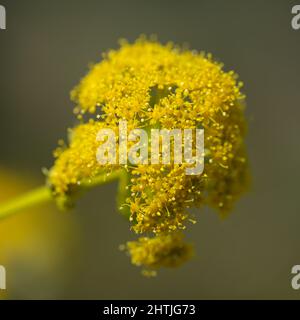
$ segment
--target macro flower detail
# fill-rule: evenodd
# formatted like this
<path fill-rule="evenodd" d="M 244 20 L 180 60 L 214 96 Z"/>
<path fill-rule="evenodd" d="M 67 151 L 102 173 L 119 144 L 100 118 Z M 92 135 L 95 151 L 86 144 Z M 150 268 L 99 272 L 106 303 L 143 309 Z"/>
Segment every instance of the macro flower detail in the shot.
<path fill-rule="evenodd" d="M 121 213 L 129 219 L 132 231 L 142 236 L 138 241 L 128 242 L 125 247 L 135 265 L 141 265 L 155 272 L 160 266 L 165 267 L 178 266 L 191 256 L 191 247 L 183 242 L 182 231 L 197 221 L 196 213 L 191 213 L 190 209 L 208 206 L 215 208 L 222 217 L 226 216 L 232 209 L 237 199 L 247 190 L 249 178 L 248 162 L 245 144 L 246 124 L 244 113 L 245 97 L 241 92 L 242 85 L 234 71 L 224 71 L 223 64 L 214 60 L 211 55 L 183 49 L 171 43 L 163 45 L 156 41 L 141 37 L 132 44 L 122 40 L 119 50 L 111 50 L 104 54 L 102 61 L 91 66 L 89 71 L 71 93 L 71 97 L 75 104 L 74 112 L 78 121 L 77 125 L 69 129 L 67 143 L 60 140 L 58 148 L 54 151 L 55 163 L 47 173 L 47 185 L 59 206 L 65 208 L 72 206 L 83 191 L 94 186 L 119 179 L 117 206 Z M 135 164 L 123 159 L 121 145 L 124 138 L 119 130 L 119 125 L 125 121 L 128 131 L 138 129 L 151 133 L 154 129 L 165 130 L 204 130 L 204 149 L 203 153 L 204 171 L 197 175 L 188 175 L 186 169 L 190 167 L 190 163 L 179 163 L 175 161 L 175 152 L 170 152 L 170 163 Z M 112 155 L 120 160 L 113 163 L 98 162 L 96 153 L 103 144 L 110 144 L 117 150 Z M 115 140 L 100 140 L 97 133 L 102 129 L 111 129 L 115 135 Z M 192 142 L 189 152 L 193 155 L 197 154 L 197 146 Z M 158 150 L 158 159 L 162 159 L 164 146 Z M 170 138 L 170 148 L 174 147 L 175 136 Z M 151 137 L 146 145 L 150 153 Z M 134 141 L 128 141 L 128 149 L 134 145 Z"/>

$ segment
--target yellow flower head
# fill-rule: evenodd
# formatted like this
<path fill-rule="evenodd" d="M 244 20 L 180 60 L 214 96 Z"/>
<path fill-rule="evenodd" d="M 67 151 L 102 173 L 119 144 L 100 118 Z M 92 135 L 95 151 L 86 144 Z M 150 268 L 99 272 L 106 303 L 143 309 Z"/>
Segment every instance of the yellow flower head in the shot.
<path fill-rule="evenodd" d="M 121 211 L 130 216 L 133 230 L 137 233 L 151 232 L 158 235 L 185 229 L 189 221 L 193 222 L 187 209 L 207 205 L 218 209 L 221 215 L 225 215 L 231 210 L 234 203 L 247 187 L 248 173 L 248 164 L 244 142 L 246 127 L 244 116 L 244 97 L 240 90 L 242 85 L 233 71 L 225 72 L 221 63 L 214 61 L 210 55 L 181 49 L 171 43 L 164 45 L 141 37 L 133 45 L 123 41 L 119 50 L 112 50 L 105 54 L 101 62 L 92 66 L 89 72 L 72 92 L 71 97 L 76 104 L 75 113 L 81 124 L 70 130 L 69 146 L 61 144 L 55 153 L 56 161 L 49 174 L 49 181 L 57 198 L 67 202 L 82 182 L 96 177 L 102 172 L 110 173 L 123 168 L 126 173 L 127 179 L 119 197 L 119 204 Z M 187 164 L 175 164 L 173 156 L 170 164 L 145 165 L 141 164 L 133 166 L 129 164 L 101 165 L 97 162 L 96 153 L 101 142 L 95 139 L 100 128 L 110 128 L 118 134 L 119 122 L 127 120 L 128 130 L 143 128 L 148 131 L 154 128 L 175 129 L 204 129 L 205 162 L 203 175 L 186 175 L 185 170 Z M 159 238 L 155 238 L 148 243 L 155 243 Z"/>
<path fill-rule="evenodd" d="M 148 276 L 155 275 L 158 268 L 163 267 L 171 268 L 179 266 L 188 260 L 193 256 L 193 246 L 183 241 L 183 233 L 173 232 L 175 233 L 162 234 L 153 238 L 143 237 L 138 239 L 138 241 L 133 241 L 127 242 L 125 249 L 130 255 L 132 264 L 143 267 L 143 273 Z"/>

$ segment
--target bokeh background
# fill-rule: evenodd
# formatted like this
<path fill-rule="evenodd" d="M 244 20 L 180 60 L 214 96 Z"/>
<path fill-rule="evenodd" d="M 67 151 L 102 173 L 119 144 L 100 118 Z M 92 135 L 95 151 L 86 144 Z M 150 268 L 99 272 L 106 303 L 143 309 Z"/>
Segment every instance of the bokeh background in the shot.
<path fill-rule="evenodd" d="M 179 44 L 188 43 L 191 48 L 208 51 L 225 63 L 226 70 L 235 70 L 245 84 L 244 91 L 247 96 L 247 116 L 249 120 L 249 133 L 247 139 L 253 178 L 252 190 L 240 200 L 231 216 L 223 221 L 211 210 L 197 211 L 198 223 L 189 229 L 188 236 L 196 244 L 197 258 L 178 269 L 162 271 L 157 278 L 148 279 L 140 276 L 140 270 L 130 264 L 128 257 L 118 250 L 118 245 L 133 238 L 127 223 L 115 210 L 115 198 L 116 184 L 107 185 L 94 190 L 81 199 L 76 209 L 69 213 L 61 213 L 52 205 L 37 208 L 41 215 L 51 210 L 57 219 L 47 224 L 45 233 L 36 235 L 36 243 L 39 247 L 34 255 L 35 263 L 47 258 L 49 262 L 36 265 L 29 254 L 22 255 L 12 246 L 11 260 L 0 261 L 8 270 L 8 298 L 153 299 L 208 299 L 212 298 L 241 299 L 300 299 L 300 291 L 293 290 L 290 283 L 292 266 L 300 263 L 299 141 L 300 93 L 299 87 L 300 63 L 300 32 L 291 28 L 291 8 L 297 1 L 280 0 L 276 1 L 190 0 L 181 1 L 63 0 L 40 1 L 1 0 L 7 11 L 7 31 L 0 31 L 0 165 L 4 172 L 11 172 L 19 177 L 31 177 L 22 180 L 22 190 L 43 183 L 42 167 L 51 167 L 53 151 L 59 138 L 66 138 L 66 129 L 74 124 L 73 107 L 68 93 L 86 72 L 88 63 L 99 61 L 103 51 L 118 47 L 117 40 L 124 37 L 132 41 L 142 33 L 157 35 L 162 42 L 171 40 Z M 24 227 L 25 214 L 15 227 L 31 236 L 35 235 L 31 229 Z M 2 176 L 0 192 L 5 194 L 10 178 Z M 54 238 L 58 249 L 48 249 Z M 19 234 L 16 230 L 14 237 L 18 240 Z"/>

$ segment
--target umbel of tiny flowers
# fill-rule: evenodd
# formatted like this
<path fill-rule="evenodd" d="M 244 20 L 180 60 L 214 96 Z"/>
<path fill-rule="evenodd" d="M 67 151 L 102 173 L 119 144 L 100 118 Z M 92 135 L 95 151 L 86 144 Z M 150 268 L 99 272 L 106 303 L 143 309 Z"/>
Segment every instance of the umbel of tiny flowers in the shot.
<path fill-rule="evenodd" d="M 213 60 L 211 55 L 182 49 L 171 43 L 164 45 L 141 36 L 133 45 L 122 40 L 120 50 L 112 50 L 104 54 L 101 62 L 91 66 L 88 73 L 71 93 L 71 97 L 76 105 L 74 111 L 79 123 L 69 131 L 69 141 L 65 144 L 62 140 L 54 153 L 55 163 L 47 173 L 47 185 L 1 207 L 0 217 L 4 217 L 25 207 L 54 198 L 60 208 L 72 207 L 80 195 L 90 188 L 119 179 L 118 198 L 118 208 L 123 215 L 129 219 L 132 231 L 143 236 L 136 241 L 131 241 L 121 247 L 131 256 L 132 263 L 143 267 L 144 274 L 153 275 L 159 267 L 173 267 L 178 266 L 192 256 L 192 247 L 184 242 L 182 233 L 196 218 L 190 214 L 189 208 L 200 208 L 205 205 L 215 208 L 223 218 L 231 211 L 235 202 L 246 189 L 248 184 L 248 164 L 244 140 L 246 129 L 244 113 L 244 96 L 239 89 L 243 86 L 233 71 L 225 72 L 222 64 Z M 154 165 L 108 164 L 102 165 L 97 162 L 96 153 L 100 143 L 95 137 L 101 128 L 109 128 L 115 131 L 118 143 L 118 126 L 121 121 L 127 121 L 128 131 L 138 128 L 149 130 L 153 128 L 176 129 L 204 129 L 205 163 L 202 175 L 186 175 L 187 164 L 176 164 L 171 156 L 171 164 L 158 164 Z"/>

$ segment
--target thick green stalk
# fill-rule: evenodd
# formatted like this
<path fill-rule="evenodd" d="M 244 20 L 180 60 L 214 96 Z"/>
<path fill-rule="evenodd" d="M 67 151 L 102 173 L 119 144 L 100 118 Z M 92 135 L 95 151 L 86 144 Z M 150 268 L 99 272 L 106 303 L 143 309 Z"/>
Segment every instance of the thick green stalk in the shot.
<path fill-rule="evenodd" d="M 52 200 L 54 200 L 51 190 L 48 186 L 42 186 L 22 195 L 11 200 L 3 204 L 0 204 L 0 220 L 10 216 L 18 212 Z M 108 183 L 114 180 L 119 179 L 122 174 L 122 170 L 116 170 L 109 174 L 105 173 L 97 176 L 92 179 L 86 180 L 81 183 L 79 187 L 81 191 L 83 191 L 90 188 Z"/>
<path fill-rule="evenodd" d="M 0 205 L 0 220 L 5 218 L 15 213 L 39 204 L 50 201 L 52 197 L 50 189 L 46 186 L 42 186 L 16 198 L 5 203 Z"/>

